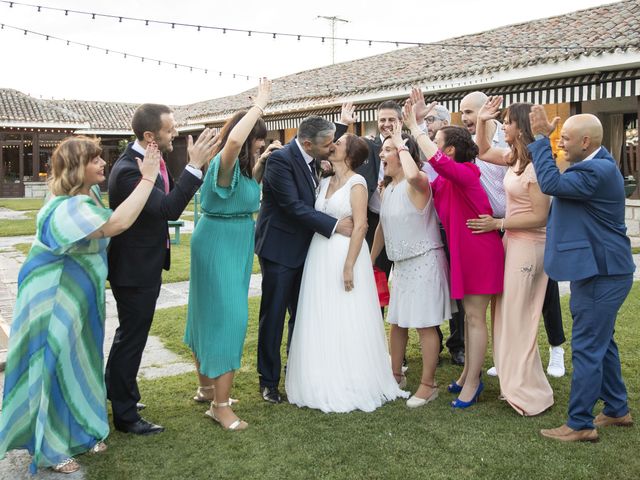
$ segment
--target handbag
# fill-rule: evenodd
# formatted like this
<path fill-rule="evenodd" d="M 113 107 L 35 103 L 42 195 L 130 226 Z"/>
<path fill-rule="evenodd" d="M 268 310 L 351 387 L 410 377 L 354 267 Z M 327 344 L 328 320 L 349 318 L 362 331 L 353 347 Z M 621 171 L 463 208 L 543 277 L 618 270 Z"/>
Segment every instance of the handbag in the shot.
<path fill-rule="evenodd" d="M 377 289 L 380 307 L 386 307 L 389 303 L 390 296 L 387 278 L 385 272 L 374 265 L 374 276 Z"/>

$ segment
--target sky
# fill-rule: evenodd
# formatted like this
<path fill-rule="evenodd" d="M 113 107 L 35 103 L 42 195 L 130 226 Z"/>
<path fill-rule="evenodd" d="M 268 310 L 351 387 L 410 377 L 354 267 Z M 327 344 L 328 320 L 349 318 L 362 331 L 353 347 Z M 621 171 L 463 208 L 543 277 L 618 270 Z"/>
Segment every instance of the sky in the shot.
<path fill-rule="evenodd" d="M 104 18 L 46 10 L 0 2 L 0 22 L 6 26 L 0 30 L 0 88 L 12 88 L 38 98 L 97 100 L 139 103 L 148 102 L 182 105 L 239 93 L 255 86 L 260 75 L 271 78 L 332 64 L 332 45 L 330 40 L 285 38 L 276 36 L 217 31 L 156 24 Z M 337 17 L 349 22 L 336 22 L 336 36 L 350 38 L 352 42 L 335 41 L 335 63 L 366 57 L 396 49 L 396 45 L 382 45 L 353 42 L 355 38 L 408 42 L 432 42 L 614 2 L 605 0 L 536 0 L 534 9 L 529 2 L 494 0 L 452 0 L 437 2 L 422 0 L 385 1 L 343 0 L 304 1 L 276 0 L 178 0 L 22 0 L 28 4 L 154 20 L 235 29 L 324 36 L 331 37 L 331 23 L 318 16 Z M 72 41 L 109 49 L 110 53 L 72 45 L 10 29 L 8 25 Z M 208 69 L 209 73 L 174 67 L 173 62 Z M 172 63 L 159 66 L 149 58 Z M 129 53 L 126 59 L 113 51 Z M 133 59 L 131 55 L 143 56 L 148 60 Z"/>

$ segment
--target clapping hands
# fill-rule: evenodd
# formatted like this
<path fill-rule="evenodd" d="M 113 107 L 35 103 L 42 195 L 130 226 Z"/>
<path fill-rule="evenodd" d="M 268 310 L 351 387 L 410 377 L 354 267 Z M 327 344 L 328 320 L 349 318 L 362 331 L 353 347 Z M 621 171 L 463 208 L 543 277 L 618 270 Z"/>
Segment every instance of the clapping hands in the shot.
<path fill-rule="evenodd" d="M 161 155 L 157 145 L 154 141 L 147 145 L 143 161 L 138 157 L 136 157 L 137 164 L 142 176 L 155 181 L 159 170 Z"/>

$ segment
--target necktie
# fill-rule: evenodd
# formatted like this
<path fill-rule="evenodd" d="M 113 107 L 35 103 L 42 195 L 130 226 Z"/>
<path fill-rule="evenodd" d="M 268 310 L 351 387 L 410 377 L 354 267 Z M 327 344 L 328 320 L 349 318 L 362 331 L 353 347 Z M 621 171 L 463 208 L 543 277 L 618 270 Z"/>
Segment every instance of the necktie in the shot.
<path fill-rule="evenodd" d="M 312 159 L 308 164 L 311 171 L 312 178 L 314 182 L 314 184 L 317 188 L 318 182 L 316 167 L 315 163 L 316 165 L 315 159 Z"/>
<path fill-rule="evenodd" d="M 159 170 L 163 180 L 165 193 L 168 194 L 169 192 L 169 182 L 167 169 L 166 164 L 163 158 L 161 156 L 160 162 L 160 166 Z"/>
<path fill-rule="evenodd" d="M 163 179 L 165 194 L 168 194 L 170 189 L 169 184 L 168 174 L 166 166 L 166 164 L 163 158 L 161 156 L 160 161 L 160 168 L 159 168 L 162 179 Z M 168 249 L 170 249 L 170 240 L 168 237 L 166 242 L 167 248 Z"/>

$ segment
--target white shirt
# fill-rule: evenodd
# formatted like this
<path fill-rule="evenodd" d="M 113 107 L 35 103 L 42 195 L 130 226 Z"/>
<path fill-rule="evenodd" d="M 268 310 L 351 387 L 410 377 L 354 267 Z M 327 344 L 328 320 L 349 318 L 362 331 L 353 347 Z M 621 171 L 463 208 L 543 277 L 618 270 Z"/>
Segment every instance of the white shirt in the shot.
<path fill-rule="evenodd" d="M 599 147 L 599 148 L 583 160 L 584 161 L 588 161 L 593 159 L 598 153 L 601 149 L 603 147 Z"/>
<path fill-rule="evenodd" d="M 504 189 L 504 180 L 508 167 L 489 163 L 476 158 L 476 164 L 481 172 L 480 181 L 483 187 L 486 192 L 493 211 L 494 218 L 504 218 L 506 211 L 506 197 Z M 508 146 L 505 141 L 501 123 L 496 121 L 497 126 L 496 131 L 492 139 L 492 147 L 503 148 L 507 148 Z M 473 138 L 475 142 L 475 134 Z"/>
<path fill-rule="evenodd" d="M 184 169 L 186 170 L 197 178 L 202 180 L 202 171 L 191 165 L 187 164 Z M 146 149 L 142 147 L 137 139 L 136 139 L 132 145 L 132 149 L 137 152 L 144 156 L 146 152 Z"/>
<path fill-rule="evenodd" d="M 311 162 L 315 162 L 314 158 L 304 151 L 296 136 L 295 141 L 300 151 L 312 177 L 312 178 L 314 185 L 318 184 L 316 177 L 316 172 L 312 171 L 311 165 L 310 164 Z"/>
<path fill-rule="evenodd" d="M 376 187 L 369 200 L 368 209 L 374 213 L 379 214 L 381 206 L 381 198 L 378 186 Z M 380 161 L 378 176 L 378 185 L 383 181 L 384 177 L 384 167 L 382 161 Z M 380 133 L 379 137 L 382 143 L 384 143 L 385 138 Z"/>

